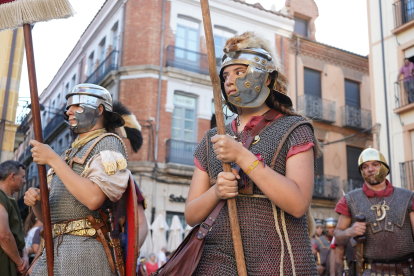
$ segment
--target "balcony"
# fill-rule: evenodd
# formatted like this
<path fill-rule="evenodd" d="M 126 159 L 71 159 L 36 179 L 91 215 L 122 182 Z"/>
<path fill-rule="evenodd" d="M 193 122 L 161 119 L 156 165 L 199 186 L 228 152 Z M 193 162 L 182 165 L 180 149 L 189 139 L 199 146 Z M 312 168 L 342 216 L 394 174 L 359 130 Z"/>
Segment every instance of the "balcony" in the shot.
<path fill-rule="evenodd" d="M 412 161 L 408 161 L 401 163 L 400 164 L 401 183 L 401 187 L 410 190 L 414 191 L 414 160 L 410 160 Z"/>
<path fill-rule="evenodd" d="M 394 16 L 395 29 L 396 29 L 405 24 L 413 20 L 414 20 L 414 0 L 399 0 L 394 2 L 393 6 Z"/>
<path fill-rule="evenodd" d="M 64 124 L 65 124 L 63 116 L 63 112 L 65 111 L 66 106 L 63 106 L 55 115 L 52 119 L 46 126 L 43 131 L 43 138 L 45 142 L 51 139 L 48 139 L 58 130 L 62 128 L 63 128 Z"/>
<path fill-rule="evenodd" d="M 348 179 L 343 181 L 343 188 L 342 188 L 345 193 L 347 193 L 353 190 L 360 188 L 362 188 L 364 183 L 364 180 L 360 179 Z"/>
<path fill-rule="evenodd" d="M 365 129 L 371 127 L 372 123 L 371 115 L 371 111 L 348 105 L 342 107 L 342 123 L 343 127 L 347 127 L 359 129 Z"/>
<path fill-rule="evenodd" d="M 193 154 L 197 145 L 197 143 L 186 142 L 178 140 L 169 139 L 166 143 L 166 163 L 174 163 L 188 165 L 194 165 L 194 158 Z"/>
<path fill-rule="evenodd" d="M 335 176 L 323 175 L 324 176 L 319 176 L 315 177 L 314 183 L 314 187 L 313 196 L 315 198 L 328 199 L 333 200 L 337 199 L 341 196 L 340 181 L 339 177 Z"/>
<path fill-rule="evenodd" d="M 167 58 L 166 67 L 173 67 L 201 74 L 208 75 L 209 73 L 208 66 L 208 62 L 207 55 L 197 52 L 169 45 L 167 48 Z"/>
<path fill-rule="evenodd" d="M 102 81 L 109 72 L 113 70 L 117 70 L 118 66 L 117 68 L 118 51 L 114 50 L 107 57 L 103 62 L 101 62 L 97 69 L 86 79 L 85 83 L 98 84 Z"/>
<path fill-rule="evenodd" d="M 336 106 L 335 102 L 327 100 L 314 96 L 305 94 L 299 97 L 298 102 L 298 112 L 303 115 L 310 118 L 320 120 L 328 123 L 332 123 L 336 121 Z"/>
<path fill-rule="evenodd" d="M 395 91 L 395 101 L 396 107 L 394 112 L 399 113 L 405 110 L 407 106 L 408 105 L 414 102 L 414 79 L 402 79 L 397 82 L 396 81 L 394 85 Z"/>

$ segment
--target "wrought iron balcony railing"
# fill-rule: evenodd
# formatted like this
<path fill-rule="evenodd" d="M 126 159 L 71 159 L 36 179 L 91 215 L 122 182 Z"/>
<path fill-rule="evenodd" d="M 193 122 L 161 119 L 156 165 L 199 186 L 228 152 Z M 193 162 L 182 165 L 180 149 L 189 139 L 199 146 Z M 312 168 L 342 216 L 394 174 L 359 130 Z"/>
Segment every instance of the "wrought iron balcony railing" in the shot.
<path fill-rule="evenodd" d="M 371 111 L 352 106 L 346 105 L 342 107 L 342 124 L 344 127 L 348 127 L 360 129 L 370 128 L 372 124 Z"/>
<path fill-rule="evenodd" d="M 413 78 L 409 78 L 400 80 L 394 84 L 395 90 L 395 98 L 396 108 L 399 108 L 407 105 L 414 102 L 414 76 Z"/>
<path fill-rule="evenodd" d="M 103 62 L 101 62 L 97 69 L 87 78 L 86 83 L 99 84 L 105 77 L 109 72 L 113 70 L 117 70 L 118 51 L 114 50 L 107 57 Z"/>
<path fill-rule="evenodd" d="M 414 160 L 410 160 L 412 161 L 408 161 L 401 163 L 400 164 L 401 183 L 401 187 L 410 190 L 414 190 Z"/>
<path fill-rule="evenodd" d="M 194 158 L 193 154 L 198 143 L 194 143 L 177 140 L 169 139 L 166 143 L 166 163 L 175 163 L 187 165 L 194 165 Z"/>
<path fill-rule="evenodd" d="M 199 52 L 191 51 L 186 49 L 173 46 L 169 45 L 167 48 L 167 59 L 166 66 L 174 67 L 177 68 L 182 69 L 193 72 L 208 75 L 209 73 L 208 66 L 208 62 L 207 55 Z"/>
<path fill-rule="evenodd" d="M 361 176 L 361 179 L 348 179 L 343 181 L 343 185 L 342 188 L 345 194 L 353 190 L 360 188 L 362 188 L 364 183 L 364 179 L 363 181 Z"/>
<path fill-rule="evenodd" d="M 312 118 L 332 123 L 336 121 L 336 106 L 335 102 L 327 100 L 317 97 L 310 95 L 306 95 L 299 96 L 298 103 L 298 112 L 303 115 Z"/>
<path fill-rule="evenodd" d="M 46 142 L 50 136 L 58 129 L 64 124 L 63 112 L 65 111 L 66 106 L 63 106 L 46 126 L 44 129 L 43 133 L 43 137 Z"/>
<path fill-rule="evenodd" d="M 313 197 L 318 198 L 330 199 L 332 200 L 337 199 L 341 196 L 340 179 L 340 178 L 336 176 L 322 175 L 324 176 L 319 176 L 315 177 L 314 184 L 314 186 Z"/>
<path fill-rule="evenodd" d="M 414 0 L 398 0 L 393 3 L 394 16 L 395 28 L 397 28 L 412 20 L 414 20 Z"/>

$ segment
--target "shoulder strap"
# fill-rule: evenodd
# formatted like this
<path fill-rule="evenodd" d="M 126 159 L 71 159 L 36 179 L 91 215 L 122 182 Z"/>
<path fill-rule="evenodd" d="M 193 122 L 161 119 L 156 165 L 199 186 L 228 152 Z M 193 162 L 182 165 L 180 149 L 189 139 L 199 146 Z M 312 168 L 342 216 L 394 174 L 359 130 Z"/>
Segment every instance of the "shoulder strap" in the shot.
<path fill-rule="evenodd" d="M 204 239 L 209 231 L 211 231 L 212 227 L 218 216 L 222 208 L 226 202 L 226 200 L 221 200 L 211 213 L 206 219 L 200 226 L 199 231 L 197 231 L 196 235 L 197 239 Z"/>
<path fill-rule="evenodd" d="M 102 135 L 96 138 L 96 139 L 94 142 L 87 151 L 82 158 L 80 158 L 76 156 L 72 159 L 70 163 L 70 167 L 72 167 L 73 163 L 73 162 L 83 165 L 85 162 L 90 153 L 97 144 L 99 142 L 105 137 L 109 136 L 113 136 L 120 140 L 125 152 L 126 155 L 127 153 L 127 149 L 122 139 L 117 135 L 113 133 L 106 133 Z"/>
<path fill-rule="evenodd" d="M 249 149 L 249 148 L 255 137 L 268 123 L 274 120 L 279 113 L 279 112 L 273 109 L 271 109 L 261 120 L 254 128 L 252 132 L 248 137 L 244 146 L 245 148 Z"/>
<path fill-rule="evenodd" d="M 307 121 L 303 121 L 295 124 L 286 132 L 279 144 L 276 151 L 271 163 L 270 167 L 272 168 L 275 166 L 276 160 L 285 142 L 294 129 L 302 125 L 309 125 L 312 127 L 310 123 Z"/>

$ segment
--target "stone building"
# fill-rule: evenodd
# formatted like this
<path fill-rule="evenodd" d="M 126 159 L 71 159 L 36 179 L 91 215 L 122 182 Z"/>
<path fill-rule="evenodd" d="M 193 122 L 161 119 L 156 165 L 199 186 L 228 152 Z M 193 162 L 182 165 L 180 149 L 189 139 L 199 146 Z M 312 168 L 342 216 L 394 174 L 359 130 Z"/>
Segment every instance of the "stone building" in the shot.
<path fill-rule="evenodd" d="M 111 1 L 107 0 L 89 26 L 48 87 L 40 96 L 41 103 L 56 111 L 44 113 L 45 139 L 59 152 L 69 144 L 70 138 L 64 127 L 64 122 L 59 114 L 64 108 L 64 96 L 75 84 L 85 82 L 98 84 L 107 88 L 114 97 L 125 104 L 136 116 L 142 127 L 144 143 L 138 154 L 132 154 L 128 144 L 129 160 L 128 167 L 133 173 L 148 201 L 147 217 L 151 218 L 162 213 L 169 224 L 173 215 L 178 215 L 185 226 L 183 213 L 194 168 L 193 151 L 205 132 L 214 125 L 213 95 L 208 71 L 205 38 L 199 0 L 166 0 L 164 10 L 162 0 L 147 0 Z M 313 23 L 317 16 L 317 9 L 313 0 L 301 1 L 311 6 L 316 15 L 295 9 L 300 6 L 298 1 L 288 1 L 282 11 L 266 10 L 259 4 L 250 4 L 237 0 L 209 0 L 217 55 L 216 63 L 220 66 L 221 51 L 227 38 L 248 31 L 255 30 L 267 37 L 278 50 L 282 64 L 281 70 L 288 74 L 291 84 L 290 96 L 295 104 L 303 98 L 308 75 L 304 73 L 307 69 L 320 72 L 320 93 L 326 101 L 338 101 L 327 119 L 318 113 L 307 113 L 306 102 L 301 112 L 315 119 L 317 137 L 323 142 L 335 141 L 358 132 L 371 122 L 343 128 L 341 111 L 345 103 L 345 78 L 354 81 L 353 92 L 358 87 L 358 98 L 364 100 L 365 94 L 369 94 L 367 58 L 319 43 L 314 40 L 315 29 Z M 313 203 L 317 219 L 332 215 L 332 207 L 340 197 L 340 190 L 350 175 L 347 171 L 346 145 L 363 149 L 371 138 L 367 134 L 363 140 L 350 140 L 325 147 L 330 157 L 318 162 L 325 163 L 318 179 Z M 30 155 L 26 155 L 28 147 L 24 142 L 16 157 L 30 164 Z M 305 24 L 306 34 L 302 36 L 297 29 L 298 24 Z M 312 47 L 319 50 L 319 56 L 311 55 L 307 52 Z M 319 98 L 317 110 L 325 110 Z M 300 41 L 298 55 L 295 44 Z M 157 114 L 159 114 L 159 124 L 157 128 Z M 164 32 L 161 26 L 164 20 Z"/>
<path fill-rule="evenodd" d="M 414 0 L 386 0 L 381 2 L 375 1 L 367 1 L 370 49 L 370 58 L 371 92 L 373 116 L 373 122 L 381 124 L 381 130 L 374 135 L 374 146 L 382 152 L 389 162 L 391 173 L 389 179 L 393 185 L 414 190 L 414 168 L 413 164 L 414 154 L 414 77 L 399 75 L 400 70 L 404 67 L 405 58 L 410 63 L 414 63 Z"/>
<path fill-rule="evenodd" d="M 19 28 L 15 30 L 5 30 L 0 32 L 0 116 L 0 163 L 9 160 L 13 159 L 15 146 L 15 140 L 19 141 L 19 135 L 15 137 L 18 126 L 15 122 L 18 103 L 18 97 L 24 52 L 23 29 Z M 3 119 L 3 114 L 5 115 Z"/>

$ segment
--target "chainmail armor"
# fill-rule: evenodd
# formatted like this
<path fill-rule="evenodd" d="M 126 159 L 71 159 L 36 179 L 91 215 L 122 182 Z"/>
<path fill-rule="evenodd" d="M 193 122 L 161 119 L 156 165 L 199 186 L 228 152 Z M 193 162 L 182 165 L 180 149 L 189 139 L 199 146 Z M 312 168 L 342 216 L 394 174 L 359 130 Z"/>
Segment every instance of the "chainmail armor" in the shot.
<path fill-rule="evenodd" d="M 100 275 L 108 276 L 112 275 L 106 254 L 101 243 L 94 238 L 82 237 L 83 236 L 64 235 L 62 243 L 57 248 L 58 240 L 63 238 L 58 236 L 54 240 L 54 275 Z M 63 183 L 58 176 L 54 173 L 51 182 L 49 198 L 51 219 L 52 224 L 71 219 L 83 218 L 91 214 L 95 218 L 102 218 L 98 211 L 92 211 L 87 207 L 81 203 L 68 191 Z M 83 172 L 89 160 L 103 150 L 109 150 L 118 152 L 122 154 L 127 158 L 122 142 L 117 138 L 113 136 L 106 136 L 99 141 L 91 151 L 84 164 L 73 163 L 72 169 L 79 175 Z M 44 276 L 48 275 L 47 270 L 46 254 L 44 251 L 36 264 L 31 275 L 38 276 Z M 74 156 L 82 158 L 93 144 L 99 137 L 90 141 L 79 148 L 71 149 L 72 152 L 77 152 Z M 116 213 L 117 204 L 107 199 L 101 207 L 103 209 L 110 208 Z"/>
<path fill-rule="evenodd" d="M 413 192 L 405 189 L 394 187 L 393 193 L 388 197 L 381 199 L 367 197 L 361 188 L 350 192 L 345 196 L 353 223 L 355 222 L 355 216 L 360 213 L 366 217 L 366 220 L 369 224 L 365 233 L 367 240 L 364 246 L 364 260 L 372 259 L 378 262 L 383 262 L 395 260 L 410 254 L 414 253 L 414 244 L 411 227 L 410 216 L 413 203 Z M 370 210 L 371 206 L 384 201 L 389 207 L 386 217 L 382 221 L 377 221 L 377 217 L 376 210 Z"/>
<path fill-rule="evenodd" d="M 293 275 L 291 260 L 287 248 L 287 243 L 284 235 L 279 236 L 276 230 L 273 210 L 271 201 L 266 198 L 240 196 L 236 198 L 238 216 L 248 276 L 261 275 L 279 275 L 281 259 L 281 238 L 284 246 L 283 269 L 284 275 Z M 206 237 L 204 250 L 196 271 L 193 275 L 238 275 L 237 271 L 227 206 L 224 206 L 211 230 Z M 306 215 L 299 219 L 284 212 L 284 219 L 293 254 L 296 275 L 317 275 L 315 261 L 312 254 Z M 302 117 L 292 116 L 282 116 L 271 123 L 259 133 L 260 141 L 250 147 L 250 151 L 256 154 L 260 153 L 265 160 L 266 165 L 270 167 L 277 148 L 284 135 L 296 123 L 305 121 Z M 194 155 L 208 174 L 212 184 L 222 170 L 222 162 L 216 159 L 210 140 L 217 132 L 216 128 L 208 131 L 205 136 L 197 147 Z M 273 168 L 278 173 L 285 175 L 286 157 L 289 150 L 292 146 L 304 145 L 315 141 L 311 123 L 296 127 L 285 142 Z M 276 206 L 278 223 L 282 231 L 283 221 L 281 215 L 282 210 Z M 230 125 L 226 125 L 226 132 L 232 136 L 243 137 L 242 133 L 235 134 Z M 262 191 L 255 184 L 253 192 L 256 195 L 263 195 Z M 233 168 L 236 164 L 231 164 Z"/>

